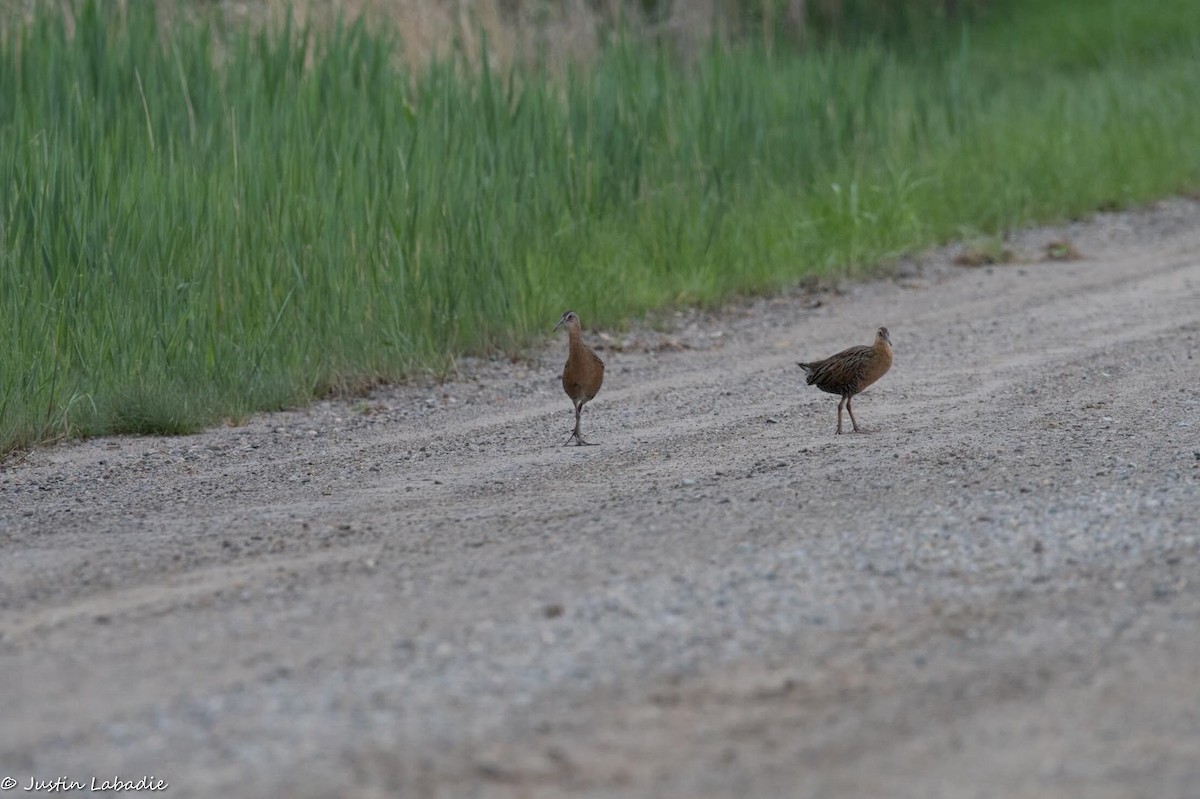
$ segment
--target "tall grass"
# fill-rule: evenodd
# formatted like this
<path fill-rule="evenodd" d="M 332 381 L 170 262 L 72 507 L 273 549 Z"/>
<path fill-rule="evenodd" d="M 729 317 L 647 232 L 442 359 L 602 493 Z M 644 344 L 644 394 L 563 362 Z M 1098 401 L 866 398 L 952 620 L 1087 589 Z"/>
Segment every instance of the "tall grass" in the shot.
<path fill-rule="evenodd" d="M 610 324 L 665 304 L 714 302 L 730 295 L 865 269 L 897 254 L 969 231 L 986 231 L 1136 202 L 1200 184 L 1200 43 L 1200 5 L 1179 1 L 1168 20 L 1113 2 L 1060 2 L 1059 17 L 1030 0 L 917 56 L 872 44 L 795 54 L 715 47 L 687 68 L 661 52 L 617 43 L 592 67 L 552 76 L 531 70 L 469 72 L 445 61 L 413 74 L 400 71 L 394 38 L 350 24 L 322 31 L 226 32 L 189 22 L 160 27 L 150 4 L 80 4 L 70 20 L 45 6 L 0 44 L 0 450 L 64 436 L 118 431 L 181 432 L 256 410 L 302 402 L 318 393 L 442 368 L 459 353 L 520 349 L 571 306 L 590 323 Z M 1104 59 L 1063 37 L 1039 43 L 1023 15 L 1040 31 L 1078 18 L 1114 40 Z M 1160 36 L 1152 49 L 1128 38 Z"/>

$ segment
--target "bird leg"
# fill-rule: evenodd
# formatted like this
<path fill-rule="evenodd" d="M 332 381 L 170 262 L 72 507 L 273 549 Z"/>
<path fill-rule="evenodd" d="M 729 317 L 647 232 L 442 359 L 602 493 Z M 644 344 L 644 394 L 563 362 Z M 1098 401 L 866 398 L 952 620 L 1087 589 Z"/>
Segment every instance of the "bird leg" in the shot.
<path fill-rule="evenodd" d="M 843 406 L 846 402 L 847 397 L 842 397 L 839 401 L 836 434 L 842 434 L 842 412 Z"/>
<path fill-rule="evenodd" d="M 580 419 L 582 402 L 575 407 L 576 417 L 575 426 L 571 436 L 564 444 L 564 446 L 571 444 L 573 440 L 577 446 L 594 445 L 582 438 L 580 427 Z"/>
<path fill-rule="evenodd" d="M 846 409 L 850 416 L 852 423 L 854 432 L 861 432 L 853 415 L 851 405 L 852 397 L 846 397 Z"/>

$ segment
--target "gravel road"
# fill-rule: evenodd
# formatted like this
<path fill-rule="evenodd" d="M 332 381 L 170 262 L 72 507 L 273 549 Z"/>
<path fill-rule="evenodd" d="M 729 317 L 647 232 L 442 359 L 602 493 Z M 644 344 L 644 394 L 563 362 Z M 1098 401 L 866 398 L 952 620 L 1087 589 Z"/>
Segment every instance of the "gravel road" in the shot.
<path fill-rule="evenodd" d="M 598 447 L 563 447 L 574 418 L 558 383 L 566 339 L 552 338 L 526 362 L 468 360 L 450 383 L 397 387 L 182 438 L 106 438 L 49 447 L 9 458 L 0 476 L 0 772 L 16 780 L 166 779 L 171 797 L 993 797 L 1200 797 L 1200 203 L 1174 199 L 1151 208 L 1013 236 L 1016 263 L 972 268 L 952 265 L 953 247 L 900 263 L 886 280 L 752 300 L 630 331 L 585 331 L 609 366 L 603 391 L 584 411 L 584 432 Z M 870 341 L 879 324 L 891 328 L 895 367 L 854 403 L 864 434 L 834 436 L 836 398 L 806 386 L 794 362 Z M 1045 261 L 1047 243 L 1068 237 L 1082 260 Z"/>

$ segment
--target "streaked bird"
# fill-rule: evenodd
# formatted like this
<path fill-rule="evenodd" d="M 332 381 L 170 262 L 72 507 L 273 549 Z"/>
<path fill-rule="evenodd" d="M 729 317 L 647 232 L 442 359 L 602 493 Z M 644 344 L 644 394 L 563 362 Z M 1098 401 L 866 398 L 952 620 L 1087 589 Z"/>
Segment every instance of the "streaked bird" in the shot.
<path fill-rule="evenodd" d="M 569 336 L 568 357 L 563 370 L 562 383 L 564 390 L 573 403 L 575 411 L 575 425 L 571 436 L 564 446 L 574 441 L 577 445 L 590 445 L 582 437 L 580 429 L 580 417 L 583 406 L 595 397 L 599 390 L 603 381 L 605 367 L 603 362 L 590 347 L 583 343 L 579 317 L 574 311 L 566 311 L 553 330 L 566 326 Z"/>
<path fill-rule="evenodd" d="M 841 396 L 838 407 L 837 435 L 842 433 L 842 412 L 843 404 L 850 417 L 854 432 L 860 431 L 851 409 L 852 398 L 880 379 L 891 367 L 893 360 L 893 351 L 889 332 L 886 327 L 879 327 L 873 344 L 853 346 L 822 360 L 797 364 L 806 373 L 808 385 L 816 385 L 820 390 Z"/>

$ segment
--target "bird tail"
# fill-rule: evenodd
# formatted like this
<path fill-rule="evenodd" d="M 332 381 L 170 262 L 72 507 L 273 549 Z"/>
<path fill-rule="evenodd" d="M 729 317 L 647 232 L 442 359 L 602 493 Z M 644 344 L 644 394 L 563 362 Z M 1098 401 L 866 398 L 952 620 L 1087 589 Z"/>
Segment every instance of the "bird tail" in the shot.
<path fill-rule="evenodd" d="M 806 385 L 812 385 L 816 379 L 815 370 L 817 364 L 809 363 L 796 363 L 804 372 L 806 376 Z"/>

